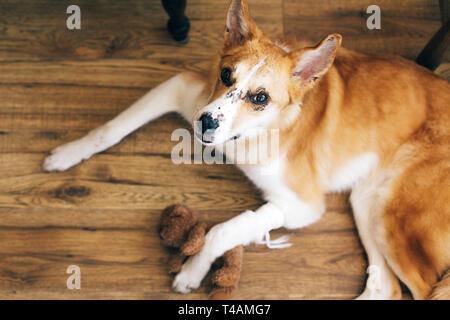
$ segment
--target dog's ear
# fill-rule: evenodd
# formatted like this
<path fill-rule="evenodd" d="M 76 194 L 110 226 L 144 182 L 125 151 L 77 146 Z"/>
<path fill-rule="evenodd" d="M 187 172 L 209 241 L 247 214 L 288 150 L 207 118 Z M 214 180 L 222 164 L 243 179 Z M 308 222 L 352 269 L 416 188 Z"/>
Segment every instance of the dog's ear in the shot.
<path fill-rule="evenodd" d="M 246 0 L 232 0 L 229 7 L 224 35 L 225 45 L 228 46 L 237 45 L 241 45 L 247 40 L 259 35 L 260 31 L 249 15 L 248 5 Z"/>
<path fill-rule="evenodd" d="M 290 53 L 290 59 L 292 59 L 294 67 L 293 66 L 292 74 L 293 78 L 301 84 L 312 82 L 318 79 L 328 71 L 333 62 L 336 55 L 337 51 L 341 44 L 342 38 L 340 34 L 331 34 L 323 40 L 314 48 L 308 48 L 295 52 Z"/>

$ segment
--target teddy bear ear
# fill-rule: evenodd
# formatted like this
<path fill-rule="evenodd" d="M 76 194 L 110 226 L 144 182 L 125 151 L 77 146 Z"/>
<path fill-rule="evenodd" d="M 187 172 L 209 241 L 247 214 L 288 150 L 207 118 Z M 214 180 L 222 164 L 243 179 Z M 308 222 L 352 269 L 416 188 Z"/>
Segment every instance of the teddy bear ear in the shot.
<path fill-rule="evenodd" d="M 181 205 L 173 205 L 167 208 L 167 209 L 169 213 L 169 217 L 174 218 L 186 216 L 189 214 L 190 214 L 190 210 L 186 207 Z"/>
<path fill-rule="evenodd" d="M 171 205 L 167 207 L 162 211 L 162 217 L 170 217 L 170 216 L 173 212 L 175 209 L 176 205 Z"/>
<path fill-rule="evenodd" d="M 183 213 L 177 210 L 175 210 L 169 213 L 169 217 L 172 218 L 182 217 L 183 215 Z"/>

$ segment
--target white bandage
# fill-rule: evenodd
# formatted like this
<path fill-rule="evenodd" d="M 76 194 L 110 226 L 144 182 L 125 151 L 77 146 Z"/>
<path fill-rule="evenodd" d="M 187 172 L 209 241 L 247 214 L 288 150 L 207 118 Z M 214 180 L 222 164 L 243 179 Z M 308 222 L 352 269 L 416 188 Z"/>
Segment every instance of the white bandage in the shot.
<path fill-rule="evenodd" d="M 293 245 L 291 244 L 293 243 L 288 243 L 289 236 L 283 236 L 273 240 L 270 239 L 270 233 L 266 232 L 264 240 L 260 241 L 257 241 L 256 244 L 260 244 L 265 245 L 269 248 L 272 249 L 278 249 L 287 248 Z"/>

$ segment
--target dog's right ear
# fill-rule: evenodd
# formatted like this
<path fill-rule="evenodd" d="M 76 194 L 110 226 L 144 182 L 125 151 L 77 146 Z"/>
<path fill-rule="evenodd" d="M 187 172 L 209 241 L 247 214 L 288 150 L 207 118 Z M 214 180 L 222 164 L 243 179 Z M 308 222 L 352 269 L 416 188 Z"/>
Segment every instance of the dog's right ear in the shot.
<path fill-rule="evenodd" d="M 229 7 L 224 35 L 225 44 L 226 46 L 241 45 L 247 40 L 249 40 L 256 36 L 259 36 L 261 32 L 251 18 L 249 14 L 248 6 L 246 0 L 232 0 Z"/>

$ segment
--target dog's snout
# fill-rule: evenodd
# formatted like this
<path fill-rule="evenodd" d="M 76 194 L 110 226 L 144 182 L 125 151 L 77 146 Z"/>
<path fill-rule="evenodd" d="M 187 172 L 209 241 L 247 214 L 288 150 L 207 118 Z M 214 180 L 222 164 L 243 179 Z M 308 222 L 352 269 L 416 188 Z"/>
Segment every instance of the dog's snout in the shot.
<path fill-rule="evenodd" d="M 207 113 L 202 114 L 199 120 L 201 122 L 202 128 L 202 134 L 203 134 L 208 130 L 215 130 L 219 125 L 219 120 L 217 119 L 213 119 L 213 118 L 210 112 L 205 112 Z"/>

